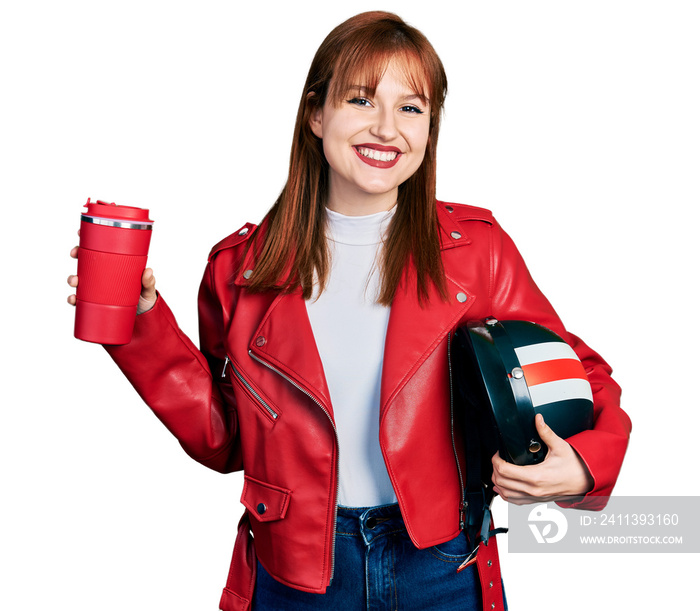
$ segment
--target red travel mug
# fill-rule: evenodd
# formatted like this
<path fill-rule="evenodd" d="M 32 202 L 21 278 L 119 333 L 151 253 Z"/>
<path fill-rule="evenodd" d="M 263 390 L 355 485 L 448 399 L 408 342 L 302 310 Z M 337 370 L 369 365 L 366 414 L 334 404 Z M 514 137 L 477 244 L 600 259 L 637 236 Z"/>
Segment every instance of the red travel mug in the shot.
<path fill-rule="evenodd" d="M 153 223 L 148 217 L 149 210 L 99 201 L 91 202 L 89 198 L 85 206 L 88 212 L 81 214 L 80 245 L 78 256 L 78 283 L 74 334 L 76 338 L 95 343 L 116 345 L 130 343 L 141 289 L 141 277 L 146 264 Z"/>

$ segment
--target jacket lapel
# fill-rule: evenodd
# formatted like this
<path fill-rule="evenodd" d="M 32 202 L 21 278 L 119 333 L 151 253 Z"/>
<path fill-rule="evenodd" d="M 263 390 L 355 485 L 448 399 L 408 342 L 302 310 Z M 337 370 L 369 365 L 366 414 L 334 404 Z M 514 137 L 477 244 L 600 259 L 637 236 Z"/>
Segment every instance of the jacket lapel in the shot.
<path fill-rule="evenodd" d="M 281 294 L 273 301 L 252 338 L 249 347 L 252 355 L 274 369 L 305 393 L 318 402 L 332 415 L 330 396 L 321 360 L 317 348 L 305 304 L 299 289 L 291 293 Z"/>
<path fill-rule="evenodd" d="M 446 276 L 448 300 L 443 300 L 433 285 L 430 285 L 430 301 L 422 307 L 418 303 L 415 285 L 416 272 L 413 263 L 392 304 L 386 339 L 381 388 L 381 412 L 382 416 L 400 390 L 421 365 L 465 315 L 475 300 L 475 296 L 450 275 L 451 270 L 457 271 L 465 262 L 464 248 L 472 243 L 470 238 L 463 234 L 463 230 L 442 206 L 438 206 L 442 255 Z"/>
<path fill-rule="evenodd" d="M 386 339 L 381 386 L 381 409 L 382 415 L 397 394 L 406 382 L 464 316 L 474 300 L 473 296 L 467 293 L 465 289 L 447 277 L 448 301 L 444 301 L 432 286 L 430 300 L 424 307 L 418 306 L 414 287 L 400 289 L 392 304 Z"/>

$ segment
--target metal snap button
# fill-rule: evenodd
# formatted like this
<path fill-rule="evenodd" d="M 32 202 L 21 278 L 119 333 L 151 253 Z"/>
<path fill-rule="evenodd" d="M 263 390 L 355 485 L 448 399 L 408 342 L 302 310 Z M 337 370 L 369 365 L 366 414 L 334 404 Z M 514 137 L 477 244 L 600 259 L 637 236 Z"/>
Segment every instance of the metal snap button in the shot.
<path fill-rule="evenodd" d="M 377 520 L 375 516 L 371 516 L 366 520 L 365 524 L 367 528 L 371 530 L 375 528 L 377 524 Z"/>
<path fill-rule="evenodd" d="M 492 560 L 488 560 L 487 562 L 487 566 L 490 567 L 492 566 Z"/>
<path fill-rule="evenodd" d="M 249 230 L 249 228 L 245 227 L 238 232 L 238 235 L 243 236 L 247 234 Z"/>
<path fill-rule="evenodd" d="M 265 513 L 267 509 L 266 505 L 263 503 L 259 503 L 256 508 L 257 512 L 257 513 L 261 515 Z"/>
<path fill-rule="evenodd" d="M 455 239 L 458 239 L 462 237 L 461 233 L 460 233 L 456 231 L 450 233 L 451 237 Z"/>
<path fill-rule="evenodd" d="M 536 453 L 540 451 L 541 449 L 541 444 L 535 440 L 531 440 L 528 449 L 530 453 Z"/>
<path fill-rule="evenodd" d="M 253 270 L 249 269 L 244 272 L 243 277 L 246 279 L 250 279 L 253 273 Z"/>
<path fill-rule="evenodd" d="M 446 206 L 445 208 L 448 213 L 452 213 L 454 209 L 453 208 L 452 206 Z"/>
<path fill-rule="evenodd" d="M 513 378 L 518 379 L 520 379 L 524 377 L 524 373 L 522 369 L 519 367 L 514 367 L 511 373 Z"/>
<path fill-rule="evenodd" d="M 467 298 L 467 296 L 465 293 L 461 292 L 459 293 L 457 293 L 456 298 L 458 302 L 462 303 L 466 302 Z"/>
<path fill-rule="evenodd" d="M 261 347 L 265 345 L 266 341 L 266 338 L 262 336 L 260 336 L 256 338 L 255 343 L 257 347 Z"/>

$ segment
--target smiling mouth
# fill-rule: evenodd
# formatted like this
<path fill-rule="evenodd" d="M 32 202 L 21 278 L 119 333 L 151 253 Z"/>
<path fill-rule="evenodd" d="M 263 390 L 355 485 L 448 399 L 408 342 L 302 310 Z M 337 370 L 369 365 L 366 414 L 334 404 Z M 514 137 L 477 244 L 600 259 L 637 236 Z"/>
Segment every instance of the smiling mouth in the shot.
<path fill-rule="evenodd" d="M 378 148 L 361 145 L 352 147 L 359 158 L 365 163 L 373 167 L 382 168 L 391 168 L 397 163 L 402 154 L 398 149 L 384 147 Z"/>
<path fill-rule="evenodd" d="M 393 161 L 397 157 L 398 153 L 394 151 L 381 151 L 369 148 L 362 147 L 358 147 L 356 150 L 363 156 L 370 159 L 381 161 Z"/>

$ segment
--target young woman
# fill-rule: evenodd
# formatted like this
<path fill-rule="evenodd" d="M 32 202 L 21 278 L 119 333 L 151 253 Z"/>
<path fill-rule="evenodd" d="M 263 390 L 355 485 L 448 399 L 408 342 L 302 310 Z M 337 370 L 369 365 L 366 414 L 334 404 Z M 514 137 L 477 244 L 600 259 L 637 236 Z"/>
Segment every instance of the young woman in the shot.
<path fill-rule="evenodd" d="M 539 419 L 537 428 L 550 451 L 538 466 L 517 467 L 493 456 L 492 489 L 506 499 L 607 495 L 612 490 L 626 448 L 630 424 L 619 404 L 619 390 L 603 360 L 566 329 L 532 280 L 515 246 L 487 210 L 435 201 L 436 147 L 447 80 L 440 60 L 425 37 L 393 14 L 374 12 L 355 16 L 334 29 L 316 52 L 298 110 L 287 185 L 259 227 L 247 224 L 212 249 L 200 290 L 200 350 L 180 330 L 147 269 L 132 343 L 106 349 L 149 405 L 194 459 L 222 473 L 244 469 L 243 516 L 220 609 L 503 609 L 504 603 L 495 539 L 479 544 L 475 562 L 458 571 L 476 544 L 464 535 L 464 443 L 455 429 L 448 365 L 451 332 L 468 321 L 490 317 L 536 321 L 565 337 L 583 361 L 595 393 L 596 428 L 563 441 Z"/>

